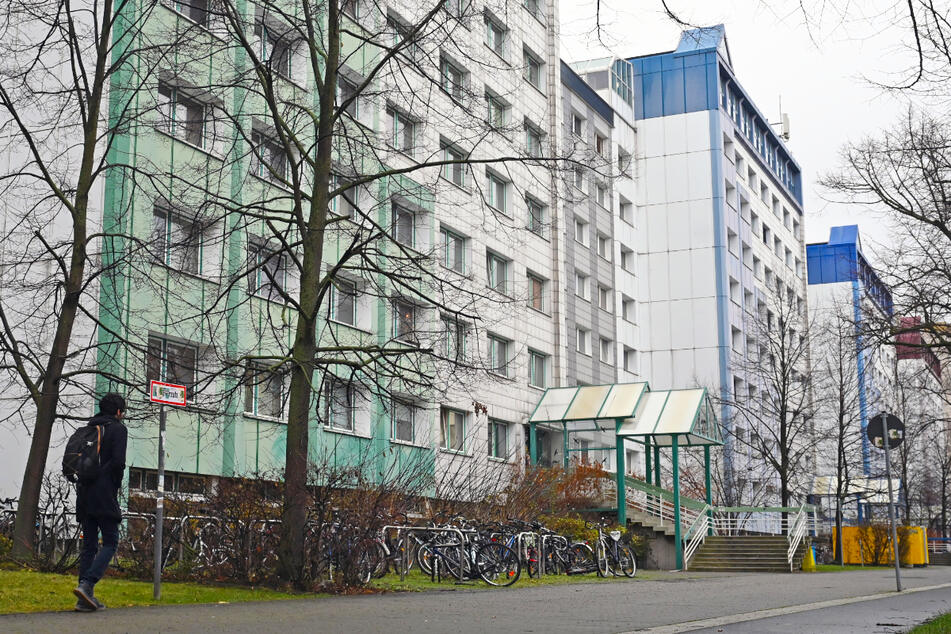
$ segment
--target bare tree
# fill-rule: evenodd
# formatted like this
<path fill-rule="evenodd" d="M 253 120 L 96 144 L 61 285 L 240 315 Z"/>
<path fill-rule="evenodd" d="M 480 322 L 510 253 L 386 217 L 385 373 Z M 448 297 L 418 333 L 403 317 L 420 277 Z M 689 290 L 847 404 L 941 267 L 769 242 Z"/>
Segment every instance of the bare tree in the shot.
<path fill-rule="evenodd" d="M 789 506 L 794 496 L 802 493 L 805 485 L 802 478 L 812 454 L 813 424 L 806 367 L 809 352 L 807 339 L 808 323 L 803 306 L 786 294 L 776 293 L 749 315 L 751 336 L 745 342 L 733 341 L 732 373 L 743 378 L 749 388 L 746 394 L 731 394 L 724 404 L 729 406 L 733 417 L 730 429 L 736 447 L 749 449 L 753 457 L 752 465 L 761 464 L 762 472 L 752 472 L 752 477 L 768 488 L 777 484 L 781 506 Z"/>
<path fill-rule="evenodd" d="M 5 423 L 22 425 L 32 438 L 20 492 L 14 539 L 14 556 L 27 559 L 33 550 L 38 500 L 56 419 L 78 419 L 89 408 L 99 342 L 94 330 L 98 322 L 100 291 L 111 284 L 107 274 L 119 260 L 101 255 L 101 243 L 125 239 L 116 226 L 101 223 L 102 205 L 113 203 L 120 217 L 122 204 L 111 199 L 104 182 L 127 168 L 114 142 L 116 135 L 131 125 L 135 114 L 127 93 L 149 75 L 149 67 L 132 68 L 126 63 L 136 51 L 160 57 L 164 49 L 141 32 L 156 3 L 140 7 L 124 0 L 69 2 L 61 0 L 11 1 L 0 10 L 4 61 L 0 79 L 0 119 L 6 163 L 0 177 L 5 201 L 0 238 L 0 276 L 4 292 L 0 299 L 0 371 L 5 384 Z M 122 257 L 130 257 L 139 249 L 131 248 Z"/>

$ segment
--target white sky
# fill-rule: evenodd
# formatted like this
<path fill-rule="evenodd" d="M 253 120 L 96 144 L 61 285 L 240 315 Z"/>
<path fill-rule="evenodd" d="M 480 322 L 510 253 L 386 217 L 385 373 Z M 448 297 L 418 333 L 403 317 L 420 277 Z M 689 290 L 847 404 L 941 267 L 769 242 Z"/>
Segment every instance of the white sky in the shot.
<path fill-rule="evenodd" d="M 814 0 L 794 1 L 770 2 L 767 8 L 765 0 L 736 0 L 704 1 L 668 0 L 668 6 L 693 25 L 725 24 L 735 74 L 760 109 L 772 121 L 779 121 L 779 99 L 790 118 L 791 140 L 787 143 L 803 171 L 807 242 L 825 241 L 830 226 L 859 223 L 865 249 L 888 242 L 888 232 L 883 223 L 863 209 L 829 201 L 830 193 L 822 191 L 816 180 L 839 166 L 839 150 L 848 141 L 857 141 L 895 123 L 907 109 L 906 102 L 872 85 L 872 80 L 887 82 L 915 61 L 902 39 L 909 35 L 899 23 L 902 3 L 891 0 Z M 622 57 L 673 50 L 677 45 L 681 28 L 663 14 L 661 0 L 601 0 L 604 48 L 593 32 L 596 0 L 561 0 L 562 59 L 573 61 L 612 54 Z M 844 14 L 828 6 L 833 4 L 847 7 Z"/>

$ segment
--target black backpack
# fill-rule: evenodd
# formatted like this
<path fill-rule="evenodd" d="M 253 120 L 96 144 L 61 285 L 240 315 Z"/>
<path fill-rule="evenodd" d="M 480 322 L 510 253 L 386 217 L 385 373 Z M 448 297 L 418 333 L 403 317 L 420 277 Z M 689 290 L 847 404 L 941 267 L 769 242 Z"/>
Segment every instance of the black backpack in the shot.
<path fill-rule="evenodd" d="M 64 476 L 71 482 L 91 482 L 97 479 L 100 469 L 100 453 L 105 427 L 98 425 L 87 425 L 76 430 L 69 439 L 67 443 L 62 463 Z"/>

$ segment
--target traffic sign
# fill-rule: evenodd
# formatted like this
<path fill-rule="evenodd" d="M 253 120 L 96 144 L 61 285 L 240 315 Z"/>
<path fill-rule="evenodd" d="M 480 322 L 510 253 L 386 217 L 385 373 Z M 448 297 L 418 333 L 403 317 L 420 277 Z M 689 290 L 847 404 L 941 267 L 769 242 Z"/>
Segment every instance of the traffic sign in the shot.
<path fill-rule="evenodd" d="M 887 428 L 887 434 L 889 439 L 888 448 L 892 449 L 898 447 L 903 442 L 904 438 L 905 427 L 899 418 L 893 415 L 881 413 L 869 420 L 867 427 L 867 435 L 872 444 L 879 448 L 884 448 L 883 439 L 886 435 L 884 430 Z"/>
<path fill-rule="evenodd" d="M 150 383 L 150 401 L 156 403 L 179 406 L 186 406 L 186 386 L 168 383 L 152 380 Z"/>

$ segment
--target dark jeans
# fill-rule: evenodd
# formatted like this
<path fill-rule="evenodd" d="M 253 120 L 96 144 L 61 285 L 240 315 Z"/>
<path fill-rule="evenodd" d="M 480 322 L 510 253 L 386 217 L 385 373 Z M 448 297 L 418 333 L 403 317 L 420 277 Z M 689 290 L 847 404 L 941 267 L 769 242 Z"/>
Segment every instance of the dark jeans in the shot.
<path fill-rule="evenodd" d="M 80 584 L 84 581 L 93 586 L 102 578 L 117 548 L 119 535 L 118 527 L 120 522 L 110 519 L 104 519 L 88 516 L 82 521 L 83 545 L 79 563 L 79 578 Z M 101 530 L 102 536 L 102 548 L 99 547 L 99 534 Z"/>

